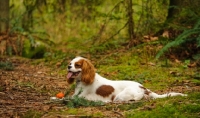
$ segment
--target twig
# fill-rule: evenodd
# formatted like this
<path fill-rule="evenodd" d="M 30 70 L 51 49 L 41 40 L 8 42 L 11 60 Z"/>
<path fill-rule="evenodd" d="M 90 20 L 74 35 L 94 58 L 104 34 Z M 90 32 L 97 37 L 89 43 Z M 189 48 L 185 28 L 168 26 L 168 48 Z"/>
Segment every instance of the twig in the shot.
<path fill-rule="evenodd" d="M 121 116 L 122 117 L 124 117 L 123 114 L 119 113 L 121 112 L 113 111 L 115 113 Z"/>
<path fill-rule="evenodd" d="M 68 115 L 67 118 L 74 117 L 92 117 L 89 115 Z M 64 115 L 60 115 L 58 116 L 62 116 Z"/>
<path fill-rule="evenodd" d="M 14 98 L 10 93 L 6 92 L 11 100 L 15 99 Z"/>
<path fill-rule="evenodd" d="M 112 38 L 121 32 L 121 30 L 123 30 L 128 24 L 128 20 L 125 25 L 120 29 L 113 35 L 107 39 L 105 40 L 108 40 Z"/>
<path fill-rule="evenodd" d="M 124 2 L 122 1 L 119 2 L 107 13 L 106 18 L 104 22 L 102 26 L 96 36 L 93 37 L 94 41 L 93 40 L 93 45 L 99 38 L 97 37 L 100 37 L 102 35 L 103 31 L 106 27 L 106 24 L 111 20 L 107 19 L 107 18 L 115 9 L 117 7 L 122 3 Z M 110 39 L 110 38 L 109 37 L 109 39 Z"/>
<path fill-rule="evenodd" d="M 0 94 L 4 94 L 2 95 L 6 94 L 4 92 L 0 92 Z"/>
<path fill-rule="evenodd" d="M 15 106 L 15 108 L 33 108 L 33 106 Z"/>

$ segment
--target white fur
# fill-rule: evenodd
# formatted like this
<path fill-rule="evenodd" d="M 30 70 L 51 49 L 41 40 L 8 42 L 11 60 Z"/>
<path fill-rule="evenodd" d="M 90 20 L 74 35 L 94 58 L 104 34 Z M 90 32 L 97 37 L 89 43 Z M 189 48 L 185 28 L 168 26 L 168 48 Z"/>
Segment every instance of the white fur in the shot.
<path fill-rule="evenodd" d="M 132 81 L 115 81 L 109 80 L 103 77 L 96 73 L 95 74 L 94 80 L 92 84 L 85 84 L 85 83 L 81 81 L 81 74 L 83 73 L 79 72 L 81 73 L 75 78 L 76 80 L 76 85 L 75 92 L 73 96 L 78 94 L 81 90 L 82 91 L 79 95 L 79 97 L 83 97 L 89 100 L 97 101 L 110 102 L 127 102 L 131 100 L 140 100 L 145 97 L 149 97 L 153 99 L 160 98 L 162 98 L 172 96 L 186 96 L 186 94 L 178 93 L 174 93 L 174 92 L 166 94 L 160 95 L 157 94 L 149 90 L 144 88 L 140 83 Z M 103 85 L 109 85 L 113 87 L 114 88 L 114 92 L 113 92 L 108 96 L 104 97 L 100 95 L 96 94 L 96 90 Z M 76 57 L 76 58 L 72 60 L 70 64 L 73 67 L 68 71 L 77 72 L 82 70 L 80 69 L 82 68 L 75 68 L 74 64 L 81 59 L 83 59 L 87 60 L 87 59 L 80 57 Z M 146 94 L 146 92 L 149 92 L 149 94 Z M 111 98 L 114 96 L 114 99 Z"/>

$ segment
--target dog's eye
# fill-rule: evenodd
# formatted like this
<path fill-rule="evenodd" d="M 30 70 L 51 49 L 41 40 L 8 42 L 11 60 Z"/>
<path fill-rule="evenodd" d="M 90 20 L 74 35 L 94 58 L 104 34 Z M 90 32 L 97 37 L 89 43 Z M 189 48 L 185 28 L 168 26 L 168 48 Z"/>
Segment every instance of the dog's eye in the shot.
<path fill-rule="evenodd" d="M 80 68 L 81 66 L 81 65 L 77 63 L 78 64 L 75 64 L 76 69 L 77 68 Z"/>

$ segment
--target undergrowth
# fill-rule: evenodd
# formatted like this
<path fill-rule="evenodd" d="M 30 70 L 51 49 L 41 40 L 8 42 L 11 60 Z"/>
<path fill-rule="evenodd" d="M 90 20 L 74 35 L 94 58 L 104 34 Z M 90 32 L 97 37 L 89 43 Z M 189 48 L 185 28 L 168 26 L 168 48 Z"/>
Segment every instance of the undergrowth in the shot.
<path fill-rule="evenodd" d="M 199 48 L 200 46 L 200 34 L 199 36 L 200 32 L 200 19 L 199 19 L 192 29 L 187 29 L 174 40 L 168 43 L 160 50 L 156 56 L 157 59 L 161 56 L 172 47 L 177 47 L 181 45 L 182 44 L 187 43 L 191 44 L 195 41 L 196 42 L 194 46 L 192 47 L 187 47 L 190 48 Z M 199 52 L 196 52 L 193 56 L 193 57 L 195 60 L 199 60 L 200 59 L 200 55 Z M 184 47 L 185 49 L 187 48 L 185 47 Z M 182 49 L 183 51 L 185 50 L 183 49 Z"/>
<path fill-rule="evenodd" d="M 89 107 L 96 106 L 100 106 L 104 105 L 104 103 L 100 101 L 92 101 L 86 100 L 86 99 L 82 97 L 78 97 L 78 95 L 75 95 L 72 99 L 68 99 L 68 98 L 64 100 L 64 105 L 65 103 L 67 107 L 72 108 L 76 108 L 82 106 L 87 107 L 91 106 Z"/>
<path fill-rule="evenodd" d="M 80 90 L 78 94 L 73 96 L 71 99 L 71 97 L 67 97 L 67 96 L 71 90 L 75 88 L 75 84 L 74 86 L 72 86 L 70 90 L 67 91 L 65 95 L 65 99 L 63 101 L 64 104 L 66 104 L 66 106 L 70 108 L 74 108 L 82 106 L 86 107 L 93 106 L 100 106 L 105 104 L 101 101 L 90 101 L 82 97 L 79 97 L 80 93 L 81 95 L 82 90 Z"/>
<path fill-rule="evenodd" d="M 11 71 L 14 70 L 14 66 L 13 66 L 12 62 L 7 61 L 5 62 L 0 61 L 0 69 Z"/>
<path fill-rule="evenodd" d="M 34 110 L 31 110 L 27 111 L 24 115 L 23 113 L 22 118 L 41 118 L 42 117 L 42 113 Z"/>

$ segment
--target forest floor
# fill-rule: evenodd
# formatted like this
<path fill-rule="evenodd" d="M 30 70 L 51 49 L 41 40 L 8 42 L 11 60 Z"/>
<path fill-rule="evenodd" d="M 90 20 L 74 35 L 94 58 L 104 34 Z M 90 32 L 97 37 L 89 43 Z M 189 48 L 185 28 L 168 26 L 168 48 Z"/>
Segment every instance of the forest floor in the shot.
<path fill-rule="evenodd" d="M 59 71 L 59 68 L 54 67 L 54 68 L 47 66 L 43 63 L 38 62 L 33 60 L 16 57 L 1 57 L 0 60 L 4 62 L 8 61 L 12 63 L 15 69 L 9 71 L 4 69 L 0 69 L 0 117 L 11 117 L 15 118 L 22 117 L 30 118 L 31 117 L 38 118 L 42 117 L 43 118 L 50 118 L 81 117 L 125 117 L 127 113 L 132 109 L 140 108 L 138 110 L 145 110 L 149 111 L 155 108 L 155 101 L 148 103 L 149 102 L 144 100 L 141 102 L 127 103 L 125 107 L 121 104 L 108 104 L 96 107 L 88 107 L 68 108 L 65 104 L 61 103 L 55 103 L 50 101 L 50 97 L 56 96 L 56 93 L 63 92 L 65 93 L 70 87 L 67 83 L 66 78 L 66 70 Z M 169 88 L 181 92 L 188 93 L 193 92 L 199 92 L 200 88 L 199 84 L 196 84 L 190 81 L 185 81 L 180 82 L 171 88 Z M 158 90 L 155 92 L 161 93 L 168 92 L 168 90 L 166 89 L 162 91 Z M 195 116 L 200 115 L 200 112 L 198 111 Z M 185 98 L 176 99 L 180 101 Z M 199 98 L 196 102 L 199 103 Z M 171 100 L 176 100 L 175 98 Z M 165 104 L 167 101 L 165 99 Z"/>

